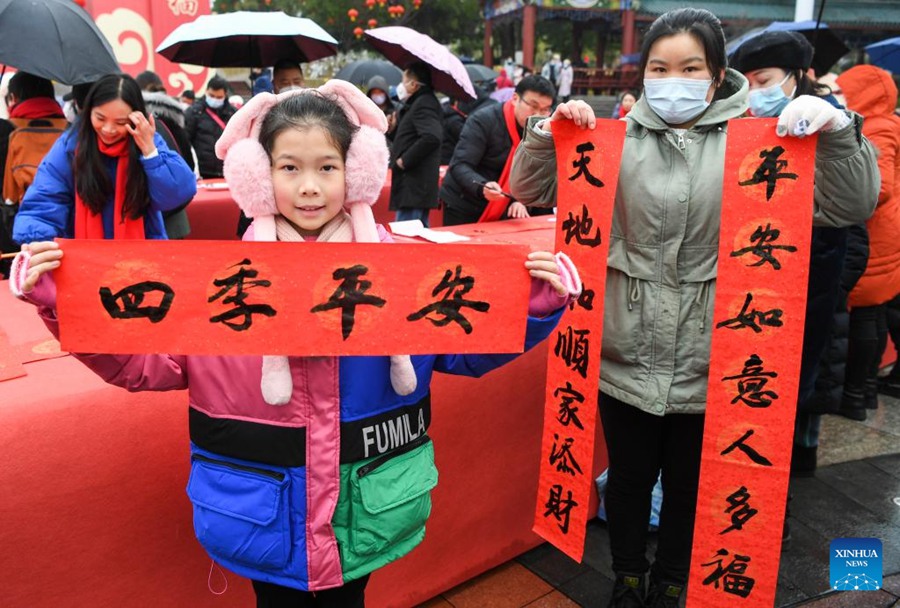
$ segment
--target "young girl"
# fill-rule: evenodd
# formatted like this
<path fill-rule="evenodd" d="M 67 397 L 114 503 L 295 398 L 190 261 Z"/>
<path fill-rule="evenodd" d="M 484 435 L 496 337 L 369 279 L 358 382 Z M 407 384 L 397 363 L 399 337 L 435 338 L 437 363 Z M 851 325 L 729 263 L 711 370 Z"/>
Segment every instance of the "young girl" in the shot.
<path fill-rule="evenodd" d="M 615 583 L 610 607 L 677 607 L 689 570 L 703 430 L 716 272 L 727 121 L 745 114 L 748 84 L 742 74 L 726 68 L 725 39 L 719 20 L 709 11 L 687 8 L 669 12 L 656 19 L 644 38 L 640 67 L 645 91 L 628 116 L 610 239 L 600 386 L 600 409 L 610 464 L 606 501 Z M 872 146 L 859 134 L 859 117 L 836 110 L 827 103 L 801 95 L 784 109 L 779 133 L 797 135 L 822 130 L 817 158 L 814 222 L 819 225 L 844 225 L 859 222 L 871 213 L 878 183 Z M 510 185 L 513 194 L 522 201 L 556 203 L 556 162 L 552 139 L 553 124 L 567 119 L 584 128 L 596 128 L 593 110 L 582 101 L 564 103 L 537 129 L 531 124 L 517 152 Z M 652 489 L 662 469 L 663 499 L 657 550 L 646 594 L 644 577 L 651 567 L 645 555 Z"/>
<path fill-rule="evenodd" d="M 134 79 L 125 74 L 112 74 L 103 77 L 93 85 L 85 101 L 81 119 L 57 140 L 38 169 L 34 182 L 27 191 L 15 220 L 13 238 L 19 243 L 50 240 L 57 237 L 167 239 L 161 212 L 184 205 L 196 194 L 196 180 L 191 170 L 178 154 L 169 150 L 161 136 L 155 132 L 155 120 L 148 116 L 140 89 Z"/>
<path fill-rule="evenodd" d="M 108 382 L 133 389 L 154 390 L 189 389 L 192 469 L 188 487 L 198 539 L 215 561 L 252 580 L 260 606 L 361 606 L 369 572 L 406 554 L 422 540 L 430 506 L 430 491 L 438 481 L 427 431 L 430 420 L 430 378 L 433 371 L 479 376 L 513 359 L 515 355 L 426 355 L 389 357 L 383 356 L 265 358 L 245 356 L 150 356 L 76 355 Z M 314 246 L 308 242 L 388 241 L 387 233 L 376 229 L 371 211 L 386 174 L 388 155 L 383 134 L 387 122 L 382 111 L 351 84 L 333 80 L 319 89 L 257 95 L 235 115 L 217 145 L 233 195 L 253 222 L 246 239 L 292 241 L 294 247 Z M 536 251 L 525 263 L 534 281 L 524 348 L 528 349 L 554 329 L 563 308 L 581 289 L 577 274 L 565 256 Z M 52 270 L 59 267 L 63 253 L 54 242 L 29 244 L 19 258 L 12 288 L 37 305 L 48 326 L 56 332 Z M 414 431 L 386 446 L 372 440 L 373 428 L 404 418 Z"/>

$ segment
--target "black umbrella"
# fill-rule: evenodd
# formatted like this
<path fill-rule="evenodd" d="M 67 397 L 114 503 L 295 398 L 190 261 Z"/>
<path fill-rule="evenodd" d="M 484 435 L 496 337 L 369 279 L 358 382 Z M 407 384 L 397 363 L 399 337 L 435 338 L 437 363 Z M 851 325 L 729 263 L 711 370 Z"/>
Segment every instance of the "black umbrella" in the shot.
<path fill-rule="evenodd" d="M 260 67 L 269 66 L 285 59 L 301 62 L 308 62 L 337 54 L 338 42 L 315 22 L 307 18 L 291 17 L 282 12 L 254 11 L 238 11 L 230 13 L 202 15 L 192 22 L 182 24 L 172 31 L 156 49 L 162 56 L 174 62 L 216 67 Z"/>
<path fill-rule="evenodd" d="M 94 82 L 104 75 L 121 71 L 109 43 L 86 12 L 72 0 L 0 0 L 0 63 L 12 66 L 19 70 L 70 85 Z"/>
<path fill-rule="evenodd" d="M 465 68 L 473 83 L 480 84 L 493 81 L 498 78 L 499 74 L 489 67 L 482 64 L 468 63 L 465 64 Z"/>
<path fill-rule="evenodd" d="M 333 77 L 335 78 L 347 81 L 360 86 L 367 86 L 370 79 L 374 76 L 382 76 L 390 86 L 397 86 L 402 80 L 402 71 L 390 62 L 382 60 L 357 60 L 343 66 Z"/>

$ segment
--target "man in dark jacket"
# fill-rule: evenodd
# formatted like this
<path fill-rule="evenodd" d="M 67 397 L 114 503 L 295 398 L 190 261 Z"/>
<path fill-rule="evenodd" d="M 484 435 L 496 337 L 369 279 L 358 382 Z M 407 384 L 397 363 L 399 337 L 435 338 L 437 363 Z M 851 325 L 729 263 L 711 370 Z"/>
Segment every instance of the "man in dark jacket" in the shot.
<path fill-rule="evenodd" d="M 404 71 L 403 79 L 397 90 L 399 99 L 405 104 L 399 111 L 391 154 L 392 183 L 390 201 L 390 210 L 397 211 L 397 221 L 420 219 L 427 227 L 429 211 L 438 207 L 438 189 L 442 127 L 442 108 L 431 86 L 431 75 L 429 66 L 421 62 L 411 63 Z"/>
<path fill-rule="evenodd" d="M 497 101 L 491 98 L 489 93 L 481 87 L 474 85 L 477 96 L 476 100 L 452 100 L 444 105 L 443 114 L 443 138 L 441 150 L 441 165 L 449 165 L 467 118 L 476 111 L 486 105 L 498 105 Z"/>
<path fill-rule="evenodd" d="M 528 212 L 522 204 L 507 197 L 509 166 L 514 152 L 513 143 L 519 141 L 528 118 L 535 115 L 550 116 L 556 92 L 554 86 L 543 76 L 531 75 L 521 79 L 511 99 L 503 104 L 494 104 L 483 107 L 469 116 L 460 136 L 440 191 L 440 197 L 444 205 L 443 221 L 446 226 L 478 222 L 491 200 L 508 204 L 502 217 L 528 217 Z M 539 211 L 532 209 L 532 213 L 552 213 L 552 209 Z"/>
<path fill-rule="evenodd" d="M 223 162 L 215 156 L 215 143 L 223 133 L 225 125 L 236 110 L 227 102 L 227 83 L 222 77 L 212 77 L 207 86 L 205 96 L 197 101 L 185 111 L 185 128 L 197 156 L 199 171 L 202 178 L 223 178 Z"/>

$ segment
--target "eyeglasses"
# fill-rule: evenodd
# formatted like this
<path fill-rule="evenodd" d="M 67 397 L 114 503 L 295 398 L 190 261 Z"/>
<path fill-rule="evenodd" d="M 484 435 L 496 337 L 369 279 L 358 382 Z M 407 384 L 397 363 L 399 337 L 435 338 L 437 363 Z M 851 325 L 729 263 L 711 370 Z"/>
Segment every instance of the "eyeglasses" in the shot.
<path fill-rule="evenodd" d="M 536 101 L 529 101 L 523 98 L 520 98 L 519 101 L 530 107 L 536 114 L 544 116 L 548 116 L 551 112 L 552 106 L 542 106 Z"/>

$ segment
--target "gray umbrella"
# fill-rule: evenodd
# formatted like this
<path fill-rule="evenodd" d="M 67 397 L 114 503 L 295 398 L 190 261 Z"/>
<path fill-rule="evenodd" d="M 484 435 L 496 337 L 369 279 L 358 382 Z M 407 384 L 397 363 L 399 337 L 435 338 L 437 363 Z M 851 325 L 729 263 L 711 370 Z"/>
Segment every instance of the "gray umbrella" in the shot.
<path fill-rule="evenodd" d="M 92 82 L 107 74 L 121 71 L 109 43 L 94 23 L 87 12 L 71 0 L 0 0 L 0 63 L 14 67 L 19 70 L 70 85 Z"/>
<path fill-rule="evenodd" d="M 380 60 L 358 60 L 347 64 L 340 69 L 333 77 L 359 85 L 366 86 L 373 76 L 380 76 L 384 78 L 389 85 L 396 86 L 401 82 L 403 73 L 400 69 L 388 61 Z"/>

